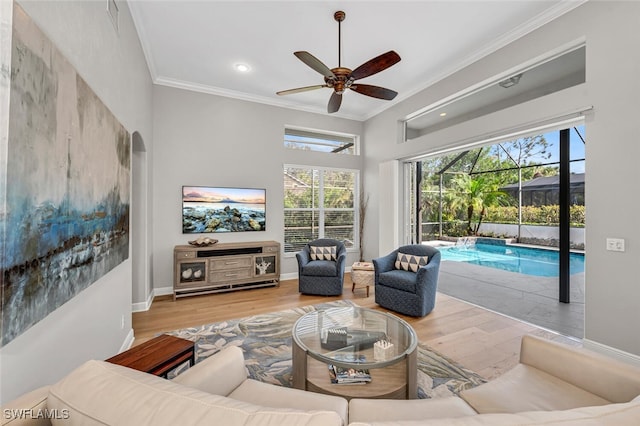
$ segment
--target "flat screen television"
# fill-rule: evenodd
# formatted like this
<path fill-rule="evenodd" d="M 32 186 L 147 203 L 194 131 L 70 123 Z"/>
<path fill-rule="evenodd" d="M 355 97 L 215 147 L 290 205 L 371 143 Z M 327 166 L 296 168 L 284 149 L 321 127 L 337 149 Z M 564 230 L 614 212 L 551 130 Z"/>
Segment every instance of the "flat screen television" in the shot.
<path fill-rule="evenodd" d="M 182 228 L 184 234 L 259 231 L 266 231 L 266 190 L 257 188 L 243 188 L 196 186 L 182 186 Z"/>

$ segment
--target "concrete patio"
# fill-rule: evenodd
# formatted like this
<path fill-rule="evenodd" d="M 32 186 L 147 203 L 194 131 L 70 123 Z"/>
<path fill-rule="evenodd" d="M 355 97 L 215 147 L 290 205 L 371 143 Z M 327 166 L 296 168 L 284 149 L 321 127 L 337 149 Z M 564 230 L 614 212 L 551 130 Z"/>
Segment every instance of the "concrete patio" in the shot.
<path fill-rule="evenodd" d="M 438 291 L 448 295 L 511 317 L 566 335 L 582 339 L 584 335 L 584 273 L 571 275 L 570 304 L 558 302 L 558 277 L 537 277 L 454 261 L 441 261 Z"/>

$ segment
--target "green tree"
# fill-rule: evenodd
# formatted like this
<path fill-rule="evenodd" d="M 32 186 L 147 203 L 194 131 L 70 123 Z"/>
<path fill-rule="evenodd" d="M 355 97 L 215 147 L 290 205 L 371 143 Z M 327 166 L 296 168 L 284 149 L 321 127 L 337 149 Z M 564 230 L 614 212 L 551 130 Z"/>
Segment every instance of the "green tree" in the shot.
<path fill-rule="evenodd" d="M 518 167 L 527 167 L 520 170 L 523 181 L 531 180 L 536 176 L 548 176 L 557 174 L 557 167 L 542 165 L 553 156 L 549 149 L 549 144 L 544 135 L 535 135 L 470 150 L 462 155 L 455 153 L 427 160 L 422 163 L 423 176 L 422 183 L 422 217 L 431 221 L 436 221 L 439 202 L 439 182 L 441 173 L 444 190 L 443 199 L 443 222 L 462 220 L 467 222 L 466 230 L 467 234 L 477 234 L 479 227 L 486 218 L 486 206 L 505 205 L 517 206 L 517 200 L 500 191 L 499 188 L 518 182 Z"/>
<path fill-rule="evenodd" d="M 466 209 L 466 214 L 467 226 L 466 230 L 468 235 L 477 235 L 483 220 L 486 215 L 488 206 L 499 204 L 505 198 L 506 194 L 500 191 L 498 183 L 486 175 L 476 175 L 472 176 L 465 174 L 459 174 L 452 182 L 458 196 L 452 200 L 454 205 L 463 205 Z"/>

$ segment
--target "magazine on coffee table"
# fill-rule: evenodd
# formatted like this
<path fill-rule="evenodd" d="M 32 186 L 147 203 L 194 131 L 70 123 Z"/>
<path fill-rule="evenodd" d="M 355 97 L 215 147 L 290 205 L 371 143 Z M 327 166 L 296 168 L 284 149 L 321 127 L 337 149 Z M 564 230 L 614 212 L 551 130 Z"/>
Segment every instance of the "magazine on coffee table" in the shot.
<path fill-rule="evenodd" d="M 365 384 L 371 382 L 371 376 L 369 370 L 355 367 L 341 367 L 331 364 L 328 365 L 331 382 L 335 384 Z M 337 354 L 334 359 L 354 363 L 363 363 L 367 361 L 364 355 L 348 354 Z"/>

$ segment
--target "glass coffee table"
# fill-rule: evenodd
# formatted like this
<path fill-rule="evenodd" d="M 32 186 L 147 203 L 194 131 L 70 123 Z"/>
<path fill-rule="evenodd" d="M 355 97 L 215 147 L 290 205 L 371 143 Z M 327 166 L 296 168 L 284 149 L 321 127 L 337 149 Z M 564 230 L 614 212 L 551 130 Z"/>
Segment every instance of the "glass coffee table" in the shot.
<path fill-rule="evenodd" d="M 360 307 L 339 307 L 311 312 L 304 315 L 294 324 L 292 332 L 292 348 L 293 384 L 295 388 L 351 398 L 380 398 L 413 399 L 417 398 L 417 339 L 415 331 L 406 321 L 387 313 Z M 332 383 L 329 371 L 329 365 L 356 370 L 369 369 L 371 382 L 356 385 Z"/>

